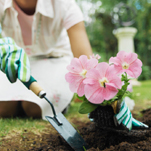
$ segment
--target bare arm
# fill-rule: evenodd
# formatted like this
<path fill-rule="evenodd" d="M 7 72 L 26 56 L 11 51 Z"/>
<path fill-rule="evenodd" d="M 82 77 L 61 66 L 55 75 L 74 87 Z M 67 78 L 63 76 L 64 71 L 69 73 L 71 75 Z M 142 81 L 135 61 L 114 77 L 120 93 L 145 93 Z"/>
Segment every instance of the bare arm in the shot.
<path fill-rule="evenodd" d="M 87 36 L 84 24 L 84 22 L 81 22 L 73 26 L 67 30 L 70 41 L 71 47 L 74 57 L 78 57 L 77 58 L 81 55 L 87 55 L 89 59 L 90 55 L 92 55 L 92 51 L 90 43 Z"/>

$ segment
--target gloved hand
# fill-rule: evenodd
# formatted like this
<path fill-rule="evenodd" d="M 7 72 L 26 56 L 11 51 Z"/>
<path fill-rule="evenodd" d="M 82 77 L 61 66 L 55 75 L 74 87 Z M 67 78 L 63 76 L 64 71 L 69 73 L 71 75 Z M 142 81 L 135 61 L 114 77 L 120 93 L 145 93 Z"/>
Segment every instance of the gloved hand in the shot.
<path fill-rule="evenodd" d="M 119 113 L 115 114 L 114 117 L 117 121 L 120 126 L 121 122 L 122 124 L 126 129 L 131 130 L 133 126 L 139 128 L 147 128 L 149 127 L 145 124 L 133 118 L 131 113 L 124 100 L 123 100 L 121 104 L 121 107 Z"/>
<path fill-rule="evenodd" d="M 16 44 L 12 38 L 7 37 L 5 38 L 1 38 L 0 41 L 0 70 L 5 73 L 7 77 L 11 83 L 15 82 L 17 79 L 17 78 L 21 80 L 22 82 L 26 82 L 29 81 L 30 75 L 30 66 L 28 58 L 26 54 L 23 49 L 16 45 Z"/>
<path fill-rule="evenodd" d="M 88 117 L 91 122 L 94 122 L 94 119 L 92 118 L 90 118 L 90 113 L 87 114 Z"/>

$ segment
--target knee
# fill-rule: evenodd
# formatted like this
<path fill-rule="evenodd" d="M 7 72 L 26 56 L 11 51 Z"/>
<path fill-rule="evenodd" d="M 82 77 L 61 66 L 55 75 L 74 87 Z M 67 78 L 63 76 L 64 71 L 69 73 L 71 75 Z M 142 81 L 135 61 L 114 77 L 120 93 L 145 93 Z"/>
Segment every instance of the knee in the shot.
<path fill-rule="evenodd" d="M 41 118 L 42 117 L 41 112 L 41 108 L 36 104 L 31 102 L 25 101 L 22 102 L 22 107 L 25 113 L 28 117 L 39 118 Z"/>
<path fill-rule="evenodd" d="M 0 116 L 1 118 L 5 117 L 9 117 L 16 116 L 18 111 L 18 101 L 1 101 L 0 104 Z"/>

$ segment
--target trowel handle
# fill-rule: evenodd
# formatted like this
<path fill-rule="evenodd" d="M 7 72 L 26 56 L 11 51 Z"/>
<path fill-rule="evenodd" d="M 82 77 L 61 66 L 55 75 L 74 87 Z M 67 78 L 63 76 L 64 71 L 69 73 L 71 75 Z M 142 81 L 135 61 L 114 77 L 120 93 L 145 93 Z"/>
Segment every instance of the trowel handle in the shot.
<path fill-rule="evenodd" d="M 30 80 L 27 82 L 23 82 L 24 85 L 38 96 L 41 98 L 43 98 L 46 94 L 41 87 L 37 82 L 32 76 L 30 76 Z"/>
<path fill-rule="evenodd" d="M 23 82 L 23 83 L 26 87 L 32 91 L 38 96 L 41 98 L 45 98 L 45 99 L 50 105 L 52 109 L 54 117 L 53 118 L 54 120 L 58 125 L 59 126 L 63 124 L 58 120 L 53 104 L 46 98 L 45 94 L 46 96 L 46 94 L 37 82 L 32 76 L 30 76 L 30 80 L 27 82 Z"/>
<path fill-rule="evenodd" d="M 30 76 L 30 80 L 27 82 L 22 82 L 26 87 L 32 91 L 38 96 L 41 98 L 45 98 L 45 99 L 50 105 L 52 109 L 54 116 L 54 118 L 56 118 L 56 114 L 53 104 L 47 99 L 45 95 L 46 95 L 46 92 L 44 91 L 43 90 L 37 82 L 32 76 Z M 58 121 L 57 122 L 60 124 Z"/>

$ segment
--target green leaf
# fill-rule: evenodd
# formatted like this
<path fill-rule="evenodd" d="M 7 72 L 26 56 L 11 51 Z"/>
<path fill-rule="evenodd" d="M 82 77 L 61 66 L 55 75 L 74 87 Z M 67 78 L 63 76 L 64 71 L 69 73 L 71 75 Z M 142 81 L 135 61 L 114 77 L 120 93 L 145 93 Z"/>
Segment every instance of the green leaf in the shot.
<path fill-rule="evenodd" d="M 85 95 L 84 95 L 81 97 L 78 96 L 78 94 L 75 94 L 78 99 L 81 100 L 85 101 L 86 99 Z"/>
<path fill-rule="evenodd" d="M 93 104 L 87 101 L 86 101 L 82 103 L 79 109 L 79 113 L 82 114 L 86 114 L 91 112 L 97 108 L 99 106 L 94 104 Z"/>
<path fill-rule="evenodd" d="M 100 104 L 98 105 L 103 106 L 111 105 L 111 103 L 115 101 L 117 99 L 116 95 L 115 97 L 109 100 L 105 100 Z"/>

